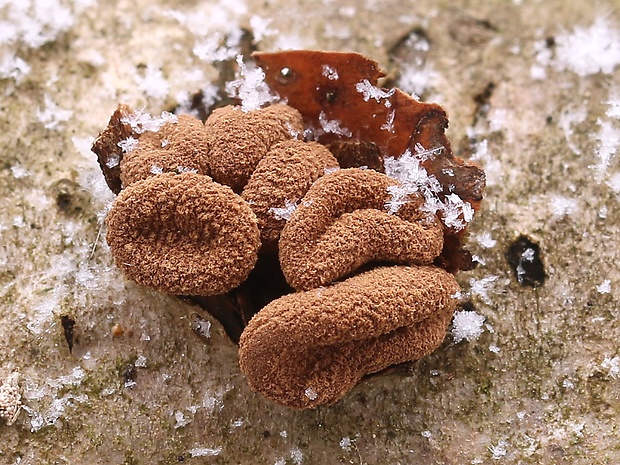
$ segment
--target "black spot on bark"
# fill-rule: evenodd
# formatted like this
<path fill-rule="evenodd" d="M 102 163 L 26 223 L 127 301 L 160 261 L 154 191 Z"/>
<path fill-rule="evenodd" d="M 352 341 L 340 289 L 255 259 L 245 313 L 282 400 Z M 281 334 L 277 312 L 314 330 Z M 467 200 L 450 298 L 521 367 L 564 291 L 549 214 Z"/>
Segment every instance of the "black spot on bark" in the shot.
<path fill-rule="evenodd" d="M 71 353 L 73 348 L 74 342 L 74 328 L 75 322 L 72 318 L 67 315 L 61 315 L 61 322 L 63 329 L 65 338 L 68 345 L 69 351 Z"/>
<path fill-rule="evenodd" d="M 547 275 L 546 275 L 543 262 L 541 258 L 540 246 L 522 234 L 510 246 L 505 255 L 509 263 L 515 274 L 516 279 L 522 286 L 539 287 L 543 285 Z"/>

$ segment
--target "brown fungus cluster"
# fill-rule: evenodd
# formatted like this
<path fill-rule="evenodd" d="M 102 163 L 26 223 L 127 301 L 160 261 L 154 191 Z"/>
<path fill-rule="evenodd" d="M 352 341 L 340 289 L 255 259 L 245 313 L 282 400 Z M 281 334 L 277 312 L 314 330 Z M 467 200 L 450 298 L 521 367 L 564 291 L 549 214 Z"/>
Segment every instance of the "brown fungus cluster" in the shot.
<path fill-rule="evenodd" d="M 400 91 L 376 87 L 382 73 L 374 62 L 354 53 L 297 51 L 255 55 L 257 64 L 263 68 L 270 88 L 286 101 L 248 112 L 237 106 L 218 108 L 203 122 L 190 116 L 165 114 L 156 119 L 121 104 L 93 145 L 109 187 L 118 195 L 107 218 L 107 239 L 118 267 L 137 283 L 199 304 L 219 320 L 239 347 L 240 366 L 251 387 L 273 401 L 295 408 L 309 408 L 338 401 L 365 376 L 395 364 L 416 360 L 439 347 L 456 306 L 459 287 L 452 274 L 472 263 L 462 243 L 467 222 L 481 203 L 485 174 L 476 166 L 454 157 L 444 133 L 448 121 L 441 107 L 416 101 Z M 407 185 L 387 162 L 413 155 L 433 180 L 434 209 L 429 206 L 429 189 Z M 471 210 L 437 209 L 451 202 L 466 206 Z"/>

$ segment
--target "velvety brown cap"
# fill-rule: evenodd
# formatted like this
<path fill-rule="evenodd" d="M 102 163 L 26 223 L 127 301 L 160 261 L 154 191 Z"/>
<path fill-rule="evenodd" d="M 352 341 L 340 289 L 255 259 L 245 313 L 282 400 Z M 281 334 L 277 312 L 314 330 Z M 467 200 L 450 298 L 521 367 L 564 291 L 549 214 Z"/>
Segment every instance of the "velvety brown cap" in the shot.
<path fill-rule="evenodd" d="M 257 216 L 262 242 L 264 249 L 272 250 L 276 248 L 280 233 L 286 222 L 286 218 L 296 203 L 300 201 L 311 186 L 319 177 L 325 174 L 326 169 L 338 169 L 338 163 L 329 150 L 318 143 L 306 143 L 299 140 L 293 139 L 275 144 L 257 166 L 242 194 L 242 198 L 247 201 Z"/>
<path fill-rule="evenodd" d="M 261 158 L 265 156 L 272 145 L 285 140 L 295 138 L 299 135 L 303 135 L 304 128 L 302 118 L 298 111 L 286 105 L 278 104 L 248 112 L 243 112 L 240 107 L 230 106 L 217 109 L 210 116 L 205 123 L 209 136 L 209 144 L 211 151 L 211 175 L 215 181 L 230 186 L 238 193 L 242 190 Z"/>
<path fill-rule="evenodd" d="M 181 295 L 217 295 L 228 291 L 244 281 L 256 263 L 260 240 L 256 217 L 245 201 L 228 187 L 216 183 L 207 176 L 192 173 L 174 174 L 169 173 L 147 178 L 133 183 L 121 191 L 106 219 L 107 229 L 106 239 L 112 251 L 117 266 L 137 283 L 159 291 Z"/>
<path fill-rule="evenodd" d="M 350 274 L 364 264 L 372 262 L 391 262 L 399 264 L 418 265 L 430 264 L 441 252 L 443 245 L 443 235 L 441 223 L 435 215 L 428 215 L 421 210 L 424 200 L 420 194 L 410 194 L 408 203 L 404 204 L 396 214 L 388 214 L 385 206 L 391 198 L 388 187 L 398 185 L 397 181 L 377 171 L 351 168 L 327 174 L 316 181 L 281 232 L 279 251 L 282 270 L 289 284 L 296 289 L 309 289 L 325 285 Z"/>
<path fill-rule="evenodd" d="M 140 135 L 136 148 L 125 153 L 122 159 L 120 176 L 123 186 L 126 187 L 135 182 L 158 174 L 171 172 L 176 173 L 191 171 L 201 174 L 209 175 L 209 152 L 206 129 L 201 121 L 190 115 L 181 115 L 174 121 L 168 121 L 161 126 L 158 131 L 148 131 Z"/>
<path fill-rule="evenodd" d="M 442 269 L 427 266 L 419 267 L 392 266 L 376 268 L 325 288 L 320 288 L 287 295 L 270 303 L 254 316 L 242 334 L 239 346 L 240 367 L 252 388 L 271 400 L 290 407 L 307 408 L 337 401 L 366 374 L 379 371 L 391 365 L 420 358 L 435 350 L 442 341 L 457 303 L 455 295 L 460 288 L 453 276 Z"/>

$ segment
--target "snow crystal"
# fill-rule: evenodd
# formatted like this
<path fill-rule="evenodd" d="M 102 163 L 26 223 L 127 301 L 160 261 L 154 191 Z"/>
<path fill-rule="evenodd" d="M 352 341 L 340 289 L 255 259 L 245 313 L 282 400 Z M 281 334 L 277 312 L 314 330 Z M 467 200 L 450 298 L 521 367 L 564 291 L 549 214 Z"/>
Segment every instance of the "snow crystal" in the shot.
<path fill-rule="evenodd" d="M 278 31 L 269 27 L 272 23 L 272 19 L 265 18 L 255 15 L 250 18 L 250 26 L 252 30 L 254 41 L 256 43 L 262 41 L 263 38 L 268 37 L 274 35 L 278 33 Z"/>
<path fill-rule="evenodd" d="M 561 70 L 569 70 L 583 77 L 601 72 L 609 75 L 620 63 L 620 31 L 610 23 L 609 19 L 604 17 L 598 17 L 590 27 L 577 27 L 570 33 L 557 35 L 555 39 L 556 47 L 556 56 L 554 62 L 555 67 Z"/>
<path fill-rule="evenodd" d="M 301 465 L 301 464 L 303 460 L 303 455 L 302 451 L 298 448 L 294 447 L 291 451 L 290 455 L 291 459 L 295 465 Z"/>
<path fill-rule="evenodd" d="M 393 133 L 394 133 L 394 128 L 395 110 L 393 110 L 388 116 L 386 121 L 387 122 L 382 125 L 380 129 L 383 130 Z"/>
<path fill-rule="evenodd" d="M 121 122 L 125 124 L 129 124 L 134 132 L 138 134 L 142 134 L 146 132 L 157 132 L 165 123 L 174 124 L 178 123 L 178 117 L 170 112 L 162 112 L 159 117 L 154 117 L 141 109 L 121 118 Z"/>
<path fill-rule="evenodd" d="M 596 138 L 599 142 L 596 153 L 599 159 L 599 163 L 591 167 L 595 170 L 599 182 L 609 167 L 611 162 L 620 146 L 620 130 L 616 128 L 614 123 L 611 121 L 598 119 L 599 129 L 596 135 Z"/>
<path fill-rule="evenodd" d="M 489 296 L 489 293 L 492 288 L 494 282 L 498 280 L 498 276 L 489 276 L 478 280 L 473 278 L 469 280 L 471 294 L 480 296 L 485 303 L 490 304 L 491 300 Z"/>
<path fill-rule="evenodd" d="M 493 460 L 498 460 L 507 455 L 507 450 L 508 442 L 504 440 L 500 440 L 497 445 L 492 445 L 488 446 L 488 450 L 491 452 Z"/>
<path fill-rule="evenodd" d="M 39 121 L 43 124 L 46 129 L 53 130 L 59 127 L 60 124 L 69 120 L 73 115 L 73 111 L 60 108 L 55 102 L 54 103 L 47 93 L 44 97 L 44 109 L 38 108 L 36 114 Z"/>
<path fill-rule="evenodd" d="M 175 411 L 174 414 L 175 420 L 176 422 L 174 426 L 175 429 L 181 428 L 187 426 L 194 419 L 186 417 L 184 413 L 180 411 Z"/>
<path fill-rule="evenodd" d="M 433 436 L 432 435 L 431 431 L 427 430 L 421 432 L 421 436 L 425 438 L 429 439 Z"/>
<path fill-rule="evenodd" d="M 26 177 L 30 176 L 31 173 L 26 169 L 21 166 L 16 164 L 16 165 L 11 166 L 11 172 L 14 178 L 17 179 L 22 179 Z"/>
<path fill-rule="evenodd" d="M 323 65 L 322 66 L 322 75 L 328 78 L 328 80 L 337 80 L 339 79 L 339 75 L 336 69 L 325 64 Z"/>
<path fill-rule="evenodd" d="M 157 165 L 153 165 L 149 170 L 150 173 L 155 175 L 162 174 L 163 172 L 163 167 Z"/>
<path fill-rule="evenodd" d="M 142 368 L 146 368 L 147 366 L 147 360 L 145 356 L 141 355 L 137 357 L 134 363 L 134 366 L 137 367 Z"/>
<path fill-rule="evenodd" d="M 390 89 L 388 92 L 378 87 L 373 85 L 366 79 L 365 79 L 356 84 L 356 90 L 363 95 L 364 101 L 368 101 L 373 98 L 377 103 L 380 103 L 381 99 L 386 99 L 384 104 L 388 109 L 391 105 L 389 98 L 395 93 L 396 89 Z"/>
<path fill-rule="evenodd" d="M 284 207 L 272 207 L 267 211 L 272 214 L 277 220 L 283 220 L 287 221 L 291 218 L 297 207 L 296 202 L 286 199 Z"/>
<path fill-rule="evenodd" d="M 258 109 L 267 104 L 278 102 L 279 98 L 272 93 L 268 86 L 264 81 L 265 77 L 264 71 L 259 67 L 253 65 L 247 66 L 243 61 L 243 55 L 237 55 L 236 59 L 239 69 L 235 80 L 226 83 L 225 89 L 229 96 L 240 99 L 242 111 L 247 112 Z"/>
<path fill-rule="evenodd" d="M 132 151 L 136 149 L 139 143 L 139 140 L 131 136 L 130 136 L 126 139 L 122 140 L 117 143 L 118 147 L 122 149 L 123 153 L 127 153 Z M 111 168 L 117 165 L 112 165 L 114 166 L 107 166 Z"/>
<path fill-rule="evenodd" d="M 199 457 L 216 456 L 220 454 L 222 450 L 222 446 L 216 448 L 198 447 L 191 449 L 189 452 L 192 457 Z"/>
<path fill-rule="evenodd" d="M 143 76 L 137 74 L 134 78 L 139 89 L 149 97 L 161 100 L 165 99 L 168 95 L 170 88 L 168 80 L 164 78 L 162 71 L 151 64 L 147 64 Z"/>
<path fill-rule="evenodd" d="M 311 387 L 308 387 L 304 392 L 304 394 L 308 399 L 312 401 L 317 399 L 318 395 L 316 391 Z"/>
<path fill-rule="evenodd" d="M 494 248 L 497 243 L 497 240 L 493 239 L 490 233 L 489 232 L 485 232 L 478 235 L 477 238 L 479 244 L 486 249 Z"/>
<path fill-rule="evenodd" d="M 211 322 L 203 318 L 196 314 L 193 315 L 192 322 L 192 330 L 198 334 L 205 339 L 209 339 L 211 336 Z"/>
<path fill-rule="evenodd" d="M 429 88 L 431 84 L 437 80 L 438 74 L 434 68 L 429 64 L 419 65 L 415 63 L 411 64 L 407 63 L 401 66 L 398 81 L 398 87 L 415 97 L 421 95 Z"/>
<path fill-rule="evenodd" d="M 612 378 L 616 379 L 620 373 L 620 357 L 617 356 L 612 358 L 606 357 L 602 363 L 601 362 L 601 367 L 608 370 L 608 375 Z"/>
<path fill-rule="evenodd" d="M 120 163 L 120 156 L 116 154 L 111 154 L 113 155 L 110 155 L 105 163 L 106 166 L 111 169 L 117 167 Z"/>
<path fill-rule="evenodd" d="M 27 48 L 37 48 L 56 39 L 60 34 L 70 29 L 74 24 L 78 14 L 95 3 L 94 1 L 44 0 L 5 1 L 0 1 L 0 79 L 13 79 L 18 82 L 31 71 L 31 67 L 21 58 L 17 54 Z"/>
<path fill-rule="evenodd" d="M 484 331 L 483 324 L 485 320 L 484 316 L 480 315 L 473 311 L 468 311 L 464 310 L 455 312 L 452 324 L 453 326 L 451 331 L 454 339 L 454 343 L 458 343 L 464 339 L 470 342 L 476 340 Z"/>
<path fill-rule="evenodd" d="M 492 353 L 496 353 L 496 354 L 500 352 L 501 350 L 501 348 L 493 344 L 492 343 L 489 347 L 489 349 Z"/>
<path fill-rule="evenodd" d="M 319 123 L 321 124 L 322 130 L 326 133 L 332 133 L 337 135 L 341 135 L 347 137 L 352 137 L 352 132 L 348 128 L 340 126 L 340 121 L 336 120 L 328 120 L 326 115 L 322 110 L 319 115 Z"/>
<path fill-rule="evenodd" d="M 503 169 L 501 165 L 501 162 L 492 156 L 488 148 L 488 140 L 485 139 L 476 144 L 475 150 L 471 158 L 474 161 L 478 162 L 483 165 L 486 176 L 486 186 L 492 186 L 500 184 L 503 176 Z"/>
<path fill-rule="evenodd" d="M 569 378 L 563 380 L 562 386 L 567 389 L 571 389 L 575 387 L 575 385 Z"/>
<path fill-rule="evenodd" d="M 571 215 L 577 212 L 578 208 L 578 202 L 576 199 L 570 198 L 560 195 L 552 195 L 550 199 L 550 208 L 553 216 L 558 217 L 562 217 Z"/>
<path fill-rule="evenodd" d="M 415 155 L 409 150 L 399 157 L 386 157 L 384 161 L 384 168 L 387 175 L 401 182 L 401 186 L 388 188 L 392 198 L 386 203 L 386 209 L 393 213 L 406 201 L 406 195 L 419 192 L 425 197 L 425 203 L 423 210 L 430 214 L 439 213 L 443 220 L 444 224 L 457 230 L 463 229 L 473 218 L 474 211 L 470 204 L 462 200 L 457 194 L 453 193 L 445 197 L 444 202 L 437 196 L 443 189 L 436 177 L 427 173 L 421 162 L 442 152 L 443 147 L 431 150 L 427 150 L 418 144 L 415 148 Z"/>
<path fill-rule="evenodd" d="M 473 219 L 474 213 L 474 209 L 468 202 L 464 202 L 457 194 L 453 193 L 445 197 L 447 201 L 441 209 L 443 216 L 443 221 L 445 225 L 458 231 L 466 227 L 469 222 Z"/>
<path fill-rule="evenodd" d="M 0 56 L 0 79 L 12 79 L 19 83 L 24 76 L 30 73 L 31 67 L 22 59 L 18 57 L 5 55 L 6 56 Z"/>
<path fill-rule="evenodd" d="M 620 195 L 620 172 L 618 172 L 612 175 L 611 175 L 607 183 L 609 187 L 616 195 Z M 604 218 L 607 216 L 607 211 L 604 205 L 598 215 Z"/>
<path fill-rule="evenodd" d="M 609 294 L 611 291 L 611 282 L 609 279 L 605 279 L 600 285 L 596 286 L 597 291 L 601 294 Z"/>
<path fill-rule="evenodd" d="M 610 106 L 606 111 L 606 115 L 610 118 L 620 120 L 620 89 L 615 89 L 610 98 L 606 103 Z"/>
<path fill-rule="evenodd" d="M 344 437 L 340 440 L 339 444 L 342 449 L 346 451 L 351 451 L 352 441 L 349 437 Z"/>

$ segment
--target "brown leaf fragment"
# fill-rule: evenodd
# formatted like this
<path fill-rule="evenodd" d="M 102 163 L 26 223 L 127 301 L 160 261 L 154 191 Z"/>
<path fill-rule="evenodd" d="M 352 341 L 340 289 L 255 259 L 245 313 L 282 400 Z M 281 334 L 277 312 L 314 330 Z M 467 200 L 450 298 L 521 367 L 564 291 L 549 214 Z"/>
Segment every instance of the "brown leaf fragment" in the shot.
<path fill-rule="evenodd" d="M 256 62 L 265 72 L 268 85 L 303 115 L 305 123 L 314 128 L 318 141 L 336 148 L 335 155 L 339 159 L 338 146 L 334 141 L 353 140 L 374 144 L 383 157 L 398 157 L 408 150 L 414 153 L 422 147 L 426 151 L 438 153 L 423 164 L 429 173 L 435 175 L 445 188 L 445 194 L 455 192 L 477 211 L 485 185 L 484 172 L 475 165 L 455 157 L 445 133 L 449 123 L 444 109 L 440 105 L 421 102 L 399 89 L 384 89 L 377 86 L 378 79 L 385 75 L 374 61 L 356 53 L 297 50 L 271 53 L 257 52 L 253 54 Z M 334 128 L 333 121 L 338 123 L 339 130 Z"/>
<path fill-rule="evenodd" d="M 120 176 L 120 163 L 123 157 L 123 149 L 117 144 L 121 141 L 126 140 L 130 137 L 137 137 L 130 124 L 122 121 L 133 113 L 133 109 L 127 105 L 120 103 L 111 117 L 107 127 L 99 135 L 92 145 L 91 150 L 97 155 L 99 164 L 104 175 L 108 187 L 116 194 L 120 192 L 122 188 Z"/>

